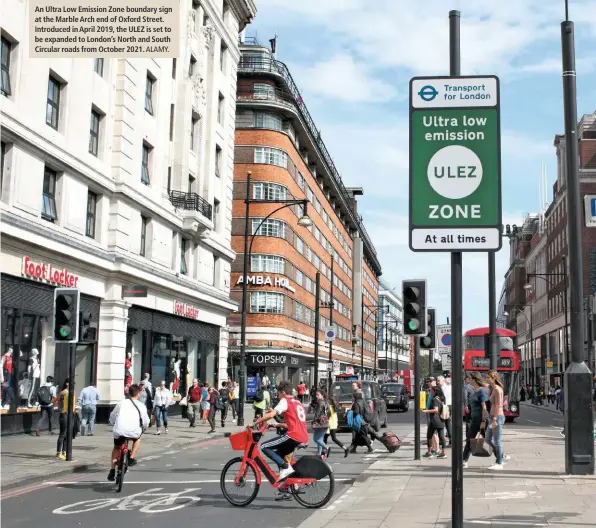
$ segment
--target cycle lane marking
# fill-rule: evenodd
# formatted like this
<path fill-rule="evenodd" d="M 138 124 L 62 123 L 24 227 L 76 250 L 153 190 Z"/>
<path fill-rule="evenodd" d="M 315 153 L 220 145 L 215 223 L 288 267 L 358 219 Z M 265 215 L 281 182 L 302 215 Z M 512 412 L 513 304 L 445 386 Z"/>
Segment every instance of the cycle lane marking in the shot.
<path fill-rule="evenodd" d="M 220 483 L 220 479 L 206 479 L 204 480 L 187 480 L 183 481 L 179 480 L 173 481 L 166 481 L 162 480 L 158 481 L 135 481 L 125 480 L 125 485 L 153 485 L 157 484 L 168 485 L 174 485 L 178 484 L 182 485 L 199 484 L 216 484 Z M 97 484 L 109 486 L 109 485 L 114 486 L 113 482 L 106 481 L 102 480 L 102 481 L 54 481 L 46 482 L 45 485 L 54 487 L 67 486 Z M 355 481 L 355 478 L 335 478 L 335 482 L 351 482 Z M 225 481 L 228 482 L 234 482 L 233 478 Z"/>

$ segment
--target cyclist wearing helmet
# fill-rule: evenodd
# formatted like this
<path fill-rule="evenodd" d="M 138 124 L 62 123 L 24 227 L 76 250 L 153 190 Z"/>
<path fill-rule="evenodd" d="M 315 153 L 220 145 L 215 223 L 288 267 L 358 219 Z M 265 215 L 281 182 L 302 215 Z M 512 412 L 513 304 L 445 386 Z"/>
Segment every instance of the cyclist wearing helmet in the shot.
<path fill-rule="evenodd" d="M 306 422 L 306 411 L 300 402 L 294 398 L 291 381 L 282 381 L 278 386 L 278 395 L 280 399 L 276 407 L 267 411 L 264 415 L 256 420 L 255 425 L 259 425 L 272 419 L 276 416 L 283 416 L 287 430 L 285 434 L 261 444 L 261 450 L 266 456 L 278 465 L 280 472 L 278 481 L 284 480 L 295 471 L 284 458 L 295 450 L 301 444 L 308 443 L 309 439 Z"/>

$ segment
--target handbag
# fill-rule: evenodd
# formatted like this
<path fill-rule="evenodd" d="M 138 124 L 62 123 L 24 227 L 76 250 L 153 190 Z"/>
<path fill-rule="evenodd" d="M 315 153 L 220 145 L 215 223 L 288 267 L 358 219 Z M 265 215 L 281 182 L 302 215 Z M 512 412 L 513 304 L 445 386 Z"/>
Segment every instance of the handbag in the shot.
<path fill-rule="evenodd" d="M 479 457 L 489 457 L 493 454 L 493 450 L 491 445 L 487 442 L 484 436 L 479 432 L 476 437 L 470 441 L 471 443 L 471 452 L 472 456 Z"/>
<path fill-rule="evenodd" d="M 182 406 L 186 406 L 188 405 L 187 398 L 188 397 L 184 397 L 180 400 L 179 405 Z"/>
<path fill-rule="evenodd" d="M 440 417 L 442 421 L 447 421 L 450 417 L 449 407 L 447 405 L 443 404 L 442 404 L 441 412 L 440 413 Z"/>
<path fill-rule="evenodd" d="M 324 413 L 311 423 L 311 427 L 314 429 L 325 429 L 329 428 L 329 424 L 328 411 L 327 406 L 325 406 Z"/>

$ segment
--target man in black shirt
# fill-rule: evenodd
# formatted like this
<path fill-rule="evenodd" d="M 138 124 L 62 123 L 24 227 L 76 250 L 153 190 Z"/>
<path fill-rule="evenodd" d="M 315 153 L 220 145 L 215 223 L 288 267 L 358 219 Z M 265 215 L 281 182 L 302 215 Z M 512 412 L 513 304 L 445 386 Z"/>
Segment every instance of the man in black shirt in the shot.
<path fill-rule="evenodd" d="M 220 405 L 221 415 L 221 424 L 222 428 L 225 427 L 225 421 L 227 417 L 229 398 L 230 393 L 227 387 L 228 381 L 222 382 L 222 387 L 219 392 Z"/>

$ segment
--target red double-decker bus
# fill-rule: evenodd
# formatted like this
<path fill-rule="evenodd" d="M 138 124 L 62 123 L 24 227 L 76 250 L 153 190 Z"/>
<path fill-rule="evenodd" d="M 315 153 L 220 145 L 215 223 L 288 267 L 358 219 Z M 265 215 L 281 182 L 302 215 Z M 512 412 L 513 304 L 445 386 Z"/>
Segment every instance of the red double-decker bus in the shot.
<path fill-rule="evenodd" d="M 512 422 L 520 415 L 519 398 L 519 384 L 520 356 L 516 348 L 516 333 L 508 329 L 502 328 L 497 328 L 499 344 L 499 356 L 497 370 L 505 389 L 504 406 L 504 413 L 507 422 Z M 489 328 L 482 327 L 466 331 L 464 338 L 464 370 L 469 372 L 473 371 L 486 372 L 490 369 L 490 360 L 485 351 L 487 347 Z"/>

